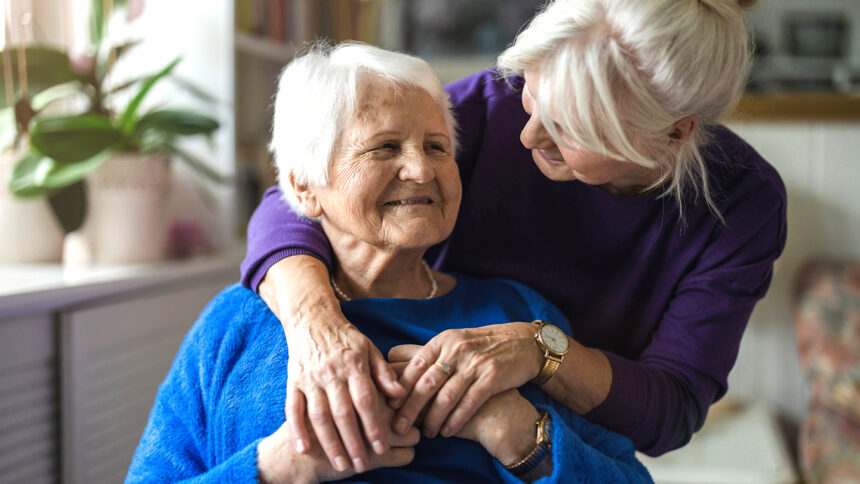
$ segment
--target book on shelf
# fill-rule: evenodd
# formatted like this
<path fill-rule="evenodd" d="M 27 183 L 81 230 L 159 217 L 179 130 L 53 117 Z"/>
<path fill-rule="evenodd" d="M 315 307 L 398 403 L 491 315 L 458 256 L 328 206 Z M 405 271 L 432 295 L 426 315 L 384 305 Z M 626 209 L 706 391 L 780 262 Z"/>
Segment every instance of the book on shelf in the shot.
<path fill-rule="evenodd" d="M 264 38 L 273 42 L 298 44 L 321 38 L 328 38 L 334 41 L 356 40 L 389 48 L 401 48 L 404 19 L 403 0 L 235 0 L 235 15 L 237 32 Z"/>

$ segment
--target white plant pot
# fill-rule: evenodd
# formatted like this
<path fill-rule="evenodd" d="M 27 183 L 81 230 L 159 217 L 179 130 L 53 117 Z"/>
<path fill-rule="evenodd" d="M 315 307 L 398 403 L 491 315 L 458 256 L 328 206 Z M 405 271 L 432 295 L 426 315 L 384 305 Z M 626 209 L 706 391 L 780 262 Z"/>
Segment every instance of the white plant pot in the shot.
<path fill-rule="evenodd" d="M 20 199 L 12 196 L 8 189 L 9 178 L 16 162 L 23 150 L 14 151 L 0 152 L 0 225 L 0 263 L 37 263 L 58 262 L 61 258 L 64 234 L 52 211 L 46 198 Z"/>
<path fill-rule="evenodd" d="M 88 211 L 83 232 L 90 245 L 94 262 L 100 264 L 131 264 L 158 261 L 164 259 L 167 229 L 168 196 L 171 182 L 171 173 L 168 159 L 158 155 L 125 153 L 113 155 L 87 178 Z"/>

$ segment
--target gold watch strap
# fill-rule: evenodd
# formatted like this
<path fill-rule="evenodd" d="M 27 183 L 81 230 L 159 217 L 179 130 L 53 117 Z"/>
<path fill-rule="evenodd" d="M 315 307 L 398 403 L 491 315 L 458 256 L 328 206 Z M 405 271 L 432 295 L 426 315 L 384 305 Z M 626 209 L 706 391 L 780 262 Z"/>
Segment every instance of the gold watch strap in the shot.
<path fill-rule="evenodd" d="M 537 376 L 531 380 L 531 383 L 537 386 L 543 385 L 550 380 L 557 370 L 561 362 L 559 358 L 546 354 L 543 366 Z"/>
<path fill-rule="evenodd" d="M 520 476 L 527 473 L 538 465 L 545 458 L 549 455 L 552 447 L 551 443 L 544 431 L 543 427 L 546 421 L 551 420 L 547 411 L 539 410 L 539 418 L 536 423 L 537 434 L 535 447 L 530 453 L 516 463 L 510 465 L 506 465 L 507 470 L 516 476 Z"/>

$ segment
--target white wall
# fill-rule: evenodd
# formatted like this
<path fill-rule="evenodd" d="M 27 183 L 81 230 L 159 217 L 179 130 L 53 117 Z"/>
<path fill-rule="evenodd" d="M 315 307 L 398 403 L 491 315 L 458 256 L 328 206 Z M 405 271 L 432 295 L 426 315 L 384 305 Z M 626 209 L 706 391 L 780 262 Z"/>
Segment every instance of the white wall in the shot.
<path fill-rule="evenodd" d="M 732 393 L 741 397 L 765 399 L 775 408 L 796 421 L 805 415 L 807 389 L 798 364 L 790 293 L 797 270 L 805 261 L 817 256 L 860 257 L 860 123 L 797 122 L 793 123 L 735 123 L 730 126 L 761 153 L 780 173 L 785 183 L 788 195 L 788 235 L 786 248 L 776 267 L 773 282 L 769 293 L 756 309 L 744 338 L 737 364 L 729 379 Z"/>

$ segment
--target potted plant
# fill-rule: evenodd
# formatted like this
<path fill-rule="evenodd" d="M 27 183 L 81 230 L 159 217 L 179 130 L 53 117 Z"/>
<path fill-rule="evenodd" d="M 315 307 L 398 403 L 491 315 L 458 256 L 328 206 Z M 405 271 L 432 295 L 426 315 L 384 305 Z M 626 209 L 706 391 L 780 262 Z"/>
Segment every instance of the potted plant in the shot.
<path fill-rule="evenodd" d="M 51 204 L 68 232 L 78 229 L 85 218 L 84 232 L 90 243 L 96 261 L 104 263 L 142 262 L 160 259 L 163 254 L 166 229 L 165 202 L 170 180 L 169 161 L 174 158 L 185 161 L 196 172 L 216 182 L 225 181 L 218 173 L 177 145 L 176 141 L 183 137 L 200 135 L 210 137 L 220 126 L 215 119 L 195 111 L 170 109 L 140 110 L 143 100 L 157 83 L 169 77 L 179 60 L 174 60 L 158 72 L 111 88 L 106 82 L 111 66 L 135 44 L 99 48 L 95 56 L 73 59 L 63 52 L 65 65 L 73 66 L 75 93 L 86 98 L 86 108 L 73 114 L 59 116 L 38 112 L 18 127 L 29 134 L 29 150 L 19 158 L 8 184 L 11 193 L 19 197 L 47 197 L 58 202 Z M 128 103 L 120 109 L 112 110 L 113 96 L 128 90 L 135 90 Z M 199 89 L 177 79 L 178 85 L 208 99 Z M 104 43 L 102 32 L 94 35 L 99 44 Z M 94 17 L 106 17 L 94 8 Z M 28 47 L 24 51 L 29 54 L 34 47 Z"/>
<path fill-rule="evenodd" d="M 52 216 L 52 207 L 59 208 L 64 206 L 66 190 L 58 190 L 47 197 L 24 199 L 15 198 L 3 187 L 9 182 L 16 162 L 29 148 L 27 132 L 31 120 L 51 103 L 62 91 L 62 86 L 75 81 L 76 77 L 70 68 L 65 54 L 50 48 L 33 47 L 28 49 L 8 49 L 0 54 L 2 65 L 2 76 L 0 80 L 0 117 L 5 125 L 0 131 L 3 136 L 0 145 L 0 226 L 0 263 L 54 262 L 60 259 L 63 239 L 63 224 L 74 224 L 72 220 L 59 220 Z M 54 210 L 67 216 L 74 211 Z"/>

